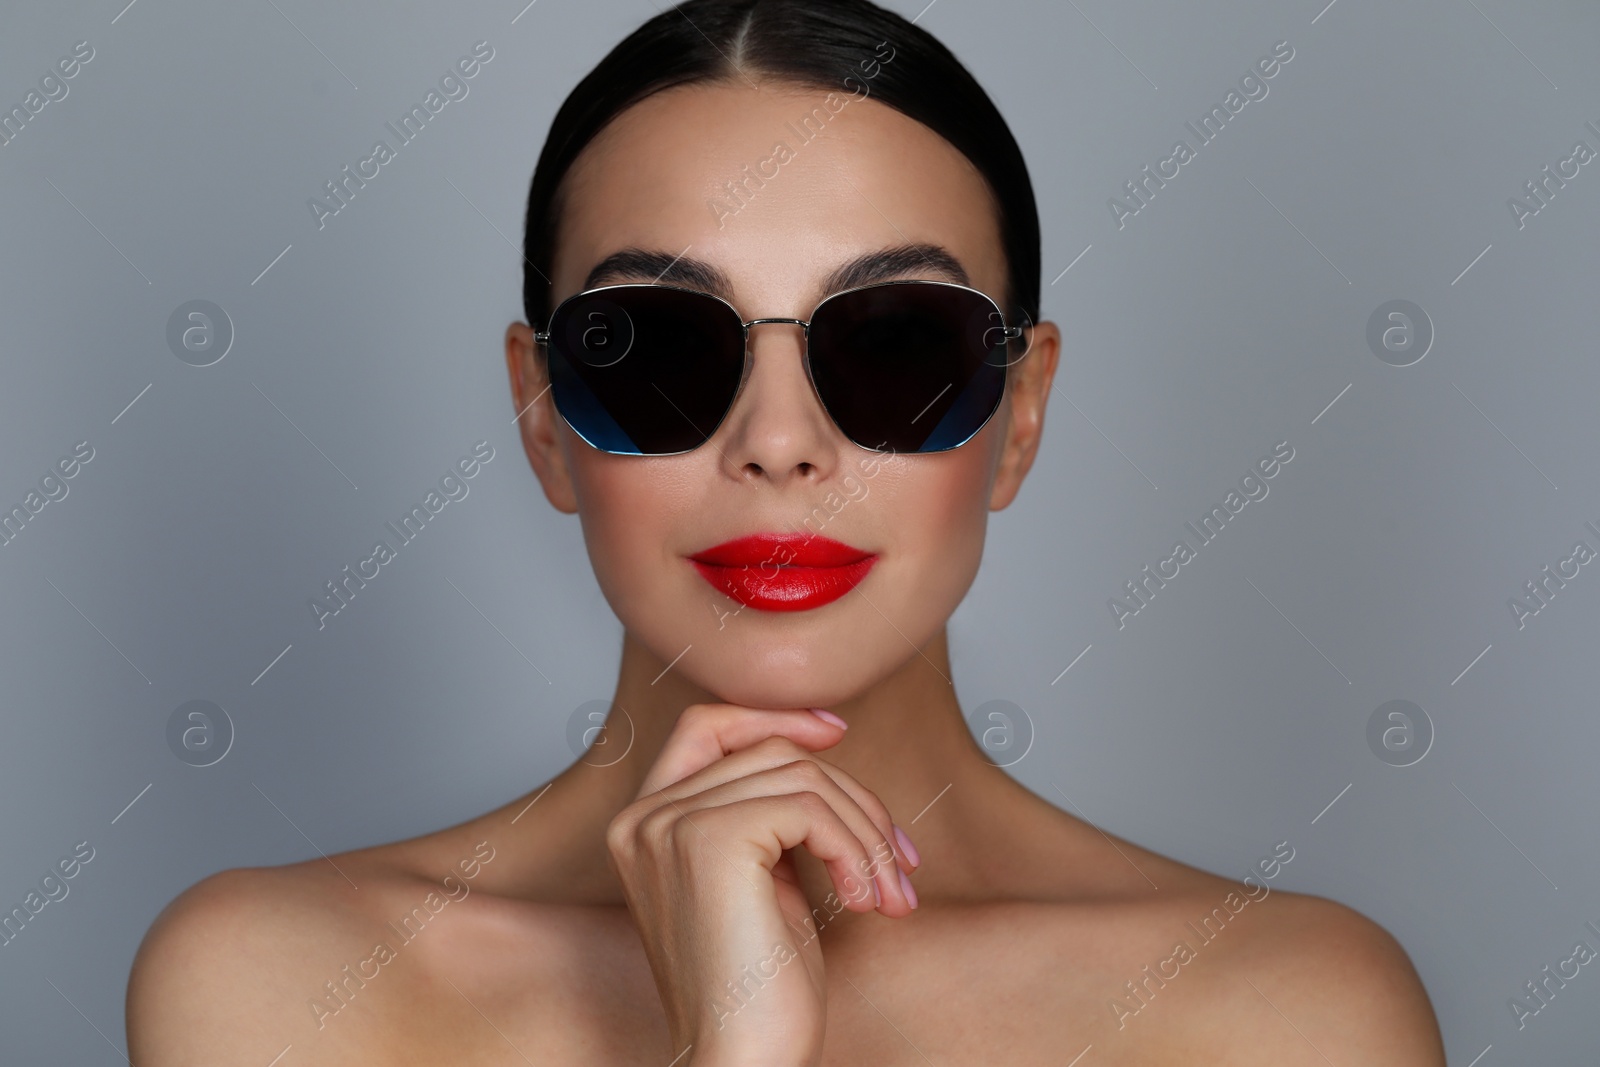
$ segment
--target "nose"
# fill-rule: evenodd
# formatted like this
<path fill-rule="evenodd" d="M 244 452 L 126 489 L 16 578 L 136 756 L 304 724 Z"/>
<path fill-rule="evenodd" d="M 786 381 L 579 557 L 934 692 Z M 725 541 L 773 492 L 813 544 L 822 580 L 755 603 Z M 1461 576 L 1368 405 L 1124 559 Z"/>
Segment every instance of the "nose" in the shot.
<path fill-rule="evenodd" d="M 713 438 L 730 464 L 746 481 L 763 480 L 780 486 L 794 481 L 817 482 L 827 477 L 836 466 L 843 438 L 819 402 L 804 366 L 805 327 L 792 321 L 758 320 L 749 327 L 750 370 L 729 416 Z"/>

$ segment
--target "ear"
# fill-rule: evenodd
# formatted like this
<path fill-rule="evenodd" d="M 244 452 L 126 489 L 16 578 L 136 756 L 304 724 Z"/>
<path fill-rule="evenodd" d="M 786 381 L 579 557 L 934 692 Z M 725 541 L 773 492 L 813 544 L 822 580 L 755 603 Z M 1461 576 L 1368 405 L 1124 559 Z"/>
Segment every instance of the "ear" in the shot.
<path fill-rule="evenodd" d="M 533 331 L 525 322 L 512 322 L 506 333 L 506 356 L 521 439 L 526 453 L 548 500 L 559 511 L 569 514 L 577 512 L 577 500 L 563 445 L 563 423 L 550 394 L 547 368 L 534 340 Z"/>
<path fill-rule="evenodd" d="M 1052 322 L 1040 322 L 1032 328 L 1027 353 L 1013 369 L 1008 391 L 1010 410 L 1006 434 L 997 468 L 989 505 L 991 510 L 1003 510 L 1014 499 L 1037 454 L 1047 401 L 1057 366 L 1061 339 L 1059 328 Z"/>

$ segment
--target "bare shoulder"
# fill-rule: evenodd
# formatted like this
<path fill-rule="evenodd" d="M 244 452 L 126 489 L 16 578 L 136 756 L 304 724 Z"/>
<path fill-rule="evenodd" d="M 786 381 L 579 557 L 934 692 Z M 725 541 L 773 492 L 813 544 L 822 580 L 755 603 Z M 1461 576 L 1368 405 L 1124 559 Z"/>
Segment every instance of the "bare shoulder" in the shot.
<path fill-rule="evenodd" d="M 1061 930 L 1072 939 L 1051 947 L 1078 954 L 1081 978 L 1068 993 L 1088 1010 L 1084 1022 L 1100 1034 L 1095 1053 L 1114 1062 L 1247 1065 L 1360 1064 L 1364 1067 L 1445 1067 L 1439 1028 L 1426 991 L 1407 953 L 1390 933 L 1360 912 L 1330 899 L 1274 888 L 1272 882 L 1295 855 L 1287 841 L 1234 880 L 1194 867 L 1084 824 L 1063 824 L 1058 850 L 1073 861 L 1056 869 L 1037 863 L 1035 869 L 1062 889 Z"/>
<path fill-rule="evenodd" d="M 1257 898 L 1235 883 L 1225 883 L 1237 891 L 1218 908 L 1208 899 L 1194 898 L 1206 906 L 1189 921 L 1195 933 L 1192 959 L 1173 966 L 1181 973 L 1193 964 L 1204 976 L 1182 1011 L 1181 1025 L 1166 1031 L 1169 1038 L 1181 1035 L 1183 1048 L 1172 1048 L 1174 1062 L 1280 1065 L 1347 1063 L 1378 1067 L 1445 1067 L 1440 1033 L 1428 995 L 1406 952 L 1388 931 L 1353 908 L 1325 898 L 1279 890 Z M 1212 934 L 1231 913 L 1225 931 Z"/>
<path fill-rule="evenodd" d="M 366 1061 L 407 1062 L 397 1045 L 406 1028 L 400 1024 L 416 1006 L 418 977 L 430 973 L 429 963 L 455 939 L 484 924 L 459 917 L 481 918 L 486 909 L 481 900 L 466 906 L 471 876 L 461 870 L 443 879 L 413 869 L 404 847 L 387 846 L 284 866 L 225 870 L 204 879 L 181 893 L 155 918 L 136 955 L 128 980 L 126 1012 L 130 1058 L 175 1067 L 269 1063 L 291 1047 L 296 1064 Z M 424 928 L 448 930 L 405 947 Z M 384 966 L 403 953 L 413 959 L 402 968 Z M 448 922 L 437 918 L 452 907 Z"/>
<path fill-rule="evenodd" d="M 135 957 L 128 981 L 126 1011 L 130 1057 L 136 1062 L 188 1065 L 269 1062 L 293 1042 L 295 992 L 302 998 L 319 985 L 307 965 L 315 943 L 337 937 L 352 923 L 340 894 L 303 864 L 284 867 L 225 870 L 201 880 L 168 904 L 148 930 Z"/>

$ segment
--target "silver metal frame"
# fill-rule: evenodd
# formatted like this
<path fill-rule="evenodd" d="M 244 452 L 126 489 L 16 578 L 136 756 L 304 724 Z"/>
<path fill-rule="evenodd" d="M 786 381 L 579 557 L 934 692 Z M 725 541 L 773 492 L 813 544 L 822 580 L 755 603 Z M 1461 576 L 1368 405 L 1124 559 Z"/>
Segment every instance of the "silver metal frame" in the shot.
<path fill-rule="evenodd" d="M 1021 338 L 1025 332 L 1022 326 L 1006 326 L 1004 312 L 989 294 L 969 286 L 938 280 L 903 279 L 872 283 L 847 289 L 828 295 L 816 305 L 808 319 L 782 318 L 760 318 L 744 321 L 730 302 L 715 294 L 687 287 L 656 283 L 619 283 L 581 291 L 561 301 L 550 313 L 549 320 L 551 324 L 562 309 L 571 302 L 613 290 L 646 288 L 674 290 L 713 300 L 724 305 L 740 324 L 743 336 L 744 362 L 740 383 L 722 416 L 708 434 L 705 441 L 691 449 L 665 453 L 617 452 L 602 448 L 591 441 L 561 413 L 563 421 L 588 445 L 611 455 L 665 456 L 683 455 L 703 447 L 717 431 L 737 404 L 749 375 L 752 358 L 749 348 L 749 331 L 752 326 L 763 324 L 791 324 L 800 326 L 807 343 L 803 346 L 802 360 L 813 395 L 835 426 L 852 444 L 872 452 L 886 451 L 862 446 L 842 430 L 817 389 L 811 370 L 809 343 L 809 329 L 817 314 L 827 303 L 839 297 L 883 286 L 910 284 L 943 286 L 976 294 L 994 307 L 1003 336 L 1009 341 Z M 970 441 L 993 417 L 1000 406 L 998 402 L 994 410 L 965 438 L 947 448 L 911 454 L 934 454 L 953 450 Z M 547 347 L 551 338 L 549 331 L 535 331 L 534 342 L 542 347 Z"/>

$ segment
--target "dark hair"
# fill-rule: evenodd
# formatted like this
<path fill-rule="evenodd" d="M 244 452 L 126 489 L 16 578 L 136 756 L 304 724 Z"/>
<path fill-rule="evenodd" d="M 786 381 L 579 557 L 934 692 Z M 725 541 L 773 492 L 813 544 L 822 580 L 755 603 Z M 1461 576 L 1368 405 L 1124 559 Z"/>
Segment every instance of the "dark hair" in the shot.
<path fill-rule="evenodd" d="M 1036 200 L 1021 151 L 991 99 L 949 50 L 925 30 L 867 0 L 688 0 L 648 20 L 620 43 L 575 87 L 555 115 L 532 179 L 525 222 L 523 299 L 528 322 L 539 328 L 552 310 L 549 286 L 563 179 L 577 156 L 614 117 L 649 95 L 677 86 L 763 73 L 812 87 L 850 89 L 843 80 L 871 68 L 863 65 L 885 41 L 894 50 L 870 80 L 870 95 L 938 133 L 966 157 L 985 179 L 995 197 L 1010 289 L 1003 299 L 1010 317 L 1019 306 L 1032 322 L 1039 318 L 1040 240 Z"/>

